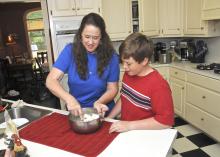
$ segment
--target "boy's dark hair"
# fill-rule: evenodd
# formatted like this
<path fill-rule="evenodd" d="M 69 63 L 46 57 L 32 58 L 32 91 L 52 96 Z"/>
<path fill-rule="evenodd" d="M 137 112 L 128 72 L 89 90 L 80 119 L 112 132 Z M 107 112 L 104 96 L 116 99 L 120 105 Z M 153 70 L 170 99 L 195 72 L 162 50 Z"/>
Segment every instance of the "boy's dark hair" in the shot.
<path fill-rule="evenodd" d="M 119 52 L 121 60 L 122 59 L 127 59 L 131 57 L 136 61 L 139 63 L 140 63 L 146 58 L 150 59 L 153 53 L 153 44 L 152 40 L 148 38 L 144 35 L 140 33 L 136 32 L 137 33 L 133 33 L 126 38 L 122 43 L 119 48 Z"/>

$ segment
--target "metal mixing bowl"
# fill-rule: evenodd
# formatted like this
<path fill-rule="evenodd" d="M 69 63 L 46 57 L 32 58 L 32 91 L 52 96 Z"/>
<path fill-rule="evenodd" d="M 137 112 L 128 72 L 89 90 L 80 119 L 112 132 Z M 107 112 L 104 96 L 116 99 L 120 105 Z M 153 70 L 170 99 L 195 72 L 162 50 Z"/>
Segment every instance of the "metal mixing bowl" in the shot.
<path fill-rule="evenodd" d="M 69 115 L 69 119 L 70 125 L 73 131 L 77 133 L 83 134 L 92 133 L 98 130 L 101 126 L 102 122 L 100 116 L 98 114 L 97 110 L 94 108 L 82 108 L 82 110 L 85 116 L 85 114 L 91 115 L 89 114 L 97 114 L 98 116 L 98 118 L 90 121 L 86 121 L 82 120 L 79 116 L 76 116 L 70 113 Z"/>

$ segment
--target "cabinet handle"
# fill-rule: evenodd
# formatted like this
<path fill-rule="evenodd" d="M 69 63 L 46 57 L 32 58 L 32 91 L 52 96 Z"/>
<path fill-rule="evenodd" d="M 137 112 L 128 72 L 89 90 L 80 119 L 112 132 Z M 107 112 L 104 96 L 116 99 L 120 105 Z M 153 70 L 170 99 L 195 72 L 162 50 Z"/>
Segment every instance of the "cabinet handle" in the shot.
<path fill-rule="evenodd" d="M 80 8 L 77 8 L 77 10 L 80 10 Z"/>
<path fill-rule="evenodd" d="M 184 87 L 181 88 L 184 89 Z"/>
<path fill-rule="evenodd" d="M 178 73 L 179 72 L 175 72 L 176 76 Z"/>
<path fill-rule="evenodd" d="M 177 28 L 178 32 L 180 29 L 181 28 Z"/>
<path fill-rule="evenodd" d="M 204 121 L 204 118 L 201 118 L 201 121 Z"/>
<path fill-rule="evenodd" d="M 207 98 L 205 97 L 207 96 L 202 96 L 203 99 Z"/>
<path fill-rule="evenodd" d="M 75 8 L 72 8 L 72 10 L 75 10 Z"/>
<path fill-rule="evenodd" d="M 131 33 L 131 31 L 128 32 Z"/>
<path fill-rule="evenodd" d="M 201 30 L 205 29 L 203 28 L 205 27 L 201 27 Z"/>

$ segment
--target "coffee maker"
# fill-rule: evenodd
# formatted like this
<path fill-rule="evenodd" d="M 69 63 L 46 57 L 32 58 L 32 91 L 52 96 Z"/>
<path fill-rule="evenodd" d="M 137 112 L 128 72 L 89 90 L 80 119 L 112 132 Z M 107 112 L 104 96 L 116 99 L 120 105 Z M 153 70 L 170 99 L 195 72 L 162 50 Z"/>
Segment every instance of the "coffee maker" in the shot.
<path fill-rule="evenodd" d="M 159 58 L 160 54 L 165 54 L 166 52 L 166 43 L 161 42 L 157 42 L 154 46 L 155 46 L 154 49 L 154 58 L 155 62 L 159 61 Z"/>
<path fill-rule="evenodd" d="M 180 53 L 181 59 L 182 61 L 186 61 L 189 60 L 189 56 L 188 45 L 186 41 L 181 41 L 180 44 Z"/>

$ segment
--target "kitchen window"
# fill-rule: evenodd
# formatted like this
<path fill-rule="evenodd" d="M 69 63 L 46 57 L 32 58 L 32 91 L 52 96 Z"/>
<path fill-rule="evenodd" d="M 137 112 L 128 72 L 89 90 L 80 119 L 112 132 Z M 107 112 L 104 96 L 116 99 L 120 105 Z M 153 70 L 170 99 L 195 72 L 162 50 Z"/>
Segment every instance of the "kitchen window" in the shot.
<path fill-rule="evenodd" d="M 36 10 L 38 11 L 33 11 L 29 12 L 26 16 L 26 21 L 28 37 L 29 41 L 29 45 L 30 49 L 32 52 L 32 58 L 37 57 L 37 52 L 40 51 L 46 51 L 45 36 L 44 32 L 43 15 L 41 10 Z"/>

